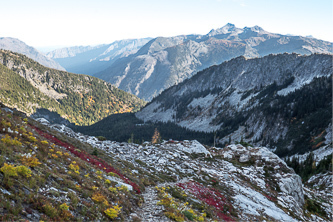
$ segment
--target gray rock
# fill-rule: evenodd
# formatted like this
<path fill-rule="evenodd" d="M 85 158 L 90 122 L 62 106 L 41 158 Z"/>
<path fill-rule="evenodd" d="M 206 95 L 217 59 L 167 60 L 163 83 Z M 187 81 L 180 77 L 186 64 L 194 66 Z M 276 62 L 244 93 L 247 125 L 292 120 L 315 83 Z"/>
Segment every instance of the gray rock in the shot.
<path fill-rule="evenodd" d="M 249 161 L 250 157 L 251 156 L 247 153 L 243 154 L 242 154 L 239 159 L 239 162 L 245 162 Z"/>
<path fill-rule="evenodd" d="M 30 193 L 30 191 L 28 189 L 24 188 L 23 189 L 24 193 L 27 195 L 31 194 Z"/>
<path fill-rule="evenodd" d="M 283 178 L 280 179 L 279 184 L 281 191 L 285 192 L 287 194 L 293 196 L 296 201 L 299 205 L 299 206 L 303 206 L 305 203 L 303 190 L 303 186 L 302 181 L 299 175 L 295 174 L 289 174 L 287 177 Z"/>
<path fill-rule="evenodd" d="M 33 216 L 38 219 L 40 218 L 40 215 L 36 213 L 33 213 Z"/>

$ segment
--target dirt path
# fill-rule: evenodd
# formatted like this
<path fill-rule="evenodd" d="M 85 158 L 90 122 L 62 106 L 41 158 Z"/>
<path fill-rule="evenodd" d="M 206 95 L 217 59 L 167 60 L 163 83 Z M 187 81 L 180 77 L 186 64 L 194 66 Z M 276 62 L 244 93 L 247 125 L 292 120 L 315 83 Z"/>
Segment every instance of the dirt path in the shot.
<path fill-rule="evenodd" d="M 132 221 L 134 217 L 136 217 L 140 218 L 142 222 L 169 222 L 173 220 L 171 220 L 165 216 L 163 211 L 164 207 L 160 205 L 157 205 L 158 200 L 159 201 L 155 187 L 156 186 L 152 186 L 150 187 L 146 187 L 145 191 L 142 195 L 144 199 L 144 202 L 141 207 L 136 209 L 135 212 L 130 215 L 129 220 L 130 221 Z M 158 184 L 158 187 L 174 186 L 178 183 L 183 183 L 188 181 L 187 179 L 183 179 L 182 181 Z"/>
<path fill-rule="evenodd" d="M 141 219 L 142 222 L 167 222 L 172 221 L 165 216 L 164 215 L 164 207 L 160 205 L 157 205 L 158 200 L 159 201 L 155 187 L 146 187 L 146 189 L 144 193 L 142 193 L 143 199 L 144 197 L 144 202 L 141 207 L 135 210 L 135 212 L 130 215 L 130 221 L 132 221 L 135 216 Z"/>

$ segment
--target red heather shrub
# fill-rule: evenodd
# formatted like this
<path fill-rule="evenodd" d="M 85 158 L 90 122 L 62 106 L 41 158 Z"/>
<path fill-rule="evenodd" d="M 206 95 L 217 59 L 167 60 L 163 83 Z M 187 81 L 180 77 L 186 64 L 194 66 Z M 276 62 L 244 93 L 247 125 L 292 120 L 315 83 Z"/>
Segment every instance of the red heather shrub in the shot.
<path fill-rule="evenodd" d="M 274 202 L 278 200 L 277 199 L 266 194 L 264 194 L 265 197 Z"/>
<path fill-rule="evenodd" d="M 214 207 L 216 210 L 216 214 L 221 218 L 226 221 L 233 221 L 233 219 L 226 215 L 222 213 L 224 209 L 223 208 L 224 206 L 228 206 L 228 210 L 232 208 L 232 206 L 223 195 L 213 188 L 208 188 L 199 183 L 190 181 L 191 182 L 177 184 L 177 187 L 178 186 L 189 192 L 205 203 L 209 205 Z"/>
<path fill-rule="evenodd" d="M 35 129 L 37 133 L 50 141 L 55 144 L 61 146 L 65 148 L 73 154 L 83 160 L 93 165 L 107 173 L 112 172 L 116 174 L 126 183 L 131 185 L 136 192 L 140 194 L 141 192 L 138 185 L 131 181 L 123 175 L 120 172 L 109 165 L 104 161 L 100 159 L 95 156 L 89 154 L 84 151 L 80 150 L 81 151 L 77 151 L 77 148 L 65 142 L 61 141 L 54 136 L 47 133 L 34 126 L 30 125 L 31 128 Z"/>

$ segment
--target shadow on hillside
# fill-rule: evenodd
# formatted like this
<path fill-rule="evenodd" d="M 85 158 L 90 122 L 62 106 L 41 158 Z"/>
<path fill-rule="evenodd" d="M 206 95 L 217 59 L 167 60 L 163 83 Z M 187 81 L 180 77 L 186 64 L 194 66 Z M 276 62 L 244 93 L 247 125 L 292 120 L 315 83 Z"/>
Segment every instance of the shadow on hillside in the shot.
<path fill-rule="evenodd" d="M 36 112 L 31 115 L 31 117 L 35 119 L 40 118 L 44 118 L 50 122 L 50 124 L 61 124 L 65 125 L 69 127 L 73 127 L 75 125 L 62 117 L 56 112 L 50 111 L 44 108 L 39 108 L 41 109 L 37 109 Z"/>

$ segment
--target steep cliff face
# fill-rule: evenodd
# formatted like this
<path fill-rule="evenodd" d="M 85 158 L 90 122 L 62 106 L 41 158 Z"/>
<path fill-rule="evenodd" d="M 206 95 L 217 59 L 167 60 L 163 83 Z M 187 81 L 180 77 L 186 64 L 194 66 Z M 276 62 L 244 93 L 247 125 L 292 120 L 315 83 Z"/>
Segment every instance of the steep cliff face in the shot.
<path fill-rule="evenodd" d="M 242 29 L 238 28 L 231 24 L 227 25 L 217 30 L 213 30 L 206 35 L 188 35 L 166 38 L 160 37 L 152 40 L 142 47 L 137 53 L 125 58 L 117 60 L 107 69 L 95 75 L 109 82 L 120 88 L 148 101 L 160 94 L 163 90 L 181 82 L 192 76 L 197 72 L 206 68 L 242 55 L 248 58 L 264 56 L 269 54 L 288 53 L 294 52 L 299 54 L 324 53 L 331 53 L 332 43 L 327 42 L 311 38 L 307 38 L 298 36 L 287 36 L 270 33 L 257 26 L 250 28 L 246 27 Z"/>
<path fill-rule="evenodd" d="M 296 148 L 305 152 L 312 147 L 316 148 L 322 145 L 331 143 L 330 136 L 325 137 L 329 130 L 328 126 L 331 122 L 332 92 L 332 56 L 328 55 L 318 54 L 307 56 L 302 56 L 295 54 L 279 54 L 256 59 L 248 59 L 241 57 L 225 62 L 218 66 L 214 66 L 200 72 L 191 78 L 178 85 L 169 88 L 135 115 L 140 119 L 147 121 L 171 121 L 195 131 L 204 131 L 209 132 L 218 131 L 219 143 L 226 143 L 230 140 L 237 141 L 244 140 L 282 150 Z M 325 140 L 325 138 L 329 139 L 324 143 L 318 143 Z M 318 140 L 312 139 L 319 136 Z"/>

